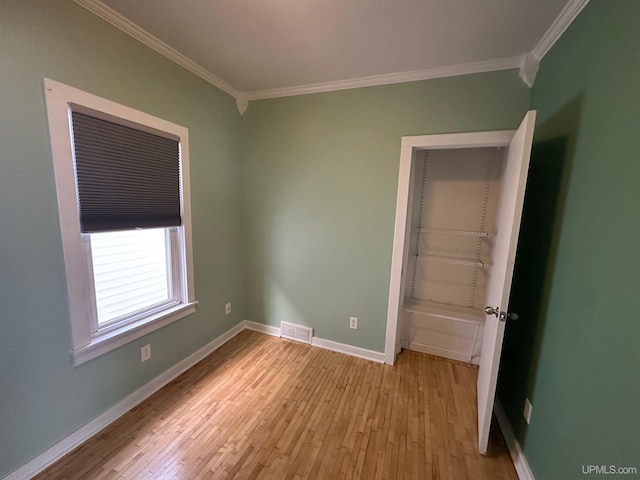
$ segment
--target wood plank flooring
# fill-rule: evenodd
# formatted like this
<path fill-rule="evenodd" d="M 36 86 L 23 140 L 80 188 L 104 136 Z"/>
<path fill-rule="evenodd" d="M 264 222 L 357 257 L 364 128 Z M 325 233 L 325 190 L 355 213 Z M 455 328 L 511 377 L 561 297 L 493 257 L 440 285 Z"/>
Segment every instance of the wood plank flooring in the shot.
<path fill-rule="evenodd" d="M 518 479 L 498 428 L 493 428 L 488 455 L 484 457 L 477 453 L 475 390 L 477 367 L 407 350 L 401 353 L 395 366 L 382 365 L 251 331 L 243 331 L 208 357 L 36 477 L 40 480 L 111 479 L 398 479 L 443 480 L 472 479 L 510 480 Z"/>

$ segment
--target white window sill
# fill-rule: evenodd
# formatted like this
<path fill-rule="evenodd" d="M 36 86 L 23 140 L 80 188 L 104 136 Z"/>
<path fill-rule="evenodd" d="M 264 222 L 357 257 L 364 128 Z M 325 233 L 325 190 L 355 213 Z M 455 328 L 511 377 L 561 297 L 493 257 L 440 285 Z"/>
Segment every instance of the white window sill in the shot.
<path fill-rule="evenodd" d="M 198 302 L 195 301 L 188 304 L 182 304 L 165 310 L 153 316 L 140 321 L 125 325 L 120 328 L 112 330 L 107 333 L 95 336 L 90 343 L 71 351 L 74 365 L 78 366 L 152 332 L 194 313 Z"/>

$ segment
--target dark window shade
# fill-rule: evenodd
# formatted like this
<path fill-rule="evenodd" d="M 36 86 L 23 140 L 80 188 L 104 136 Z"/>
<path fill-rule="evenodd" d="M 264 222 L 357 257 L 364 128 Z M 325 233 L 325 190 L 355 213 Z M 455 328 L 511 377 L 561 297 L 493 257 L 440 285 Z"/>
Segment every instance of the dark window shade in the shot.
<path fill-rule="evenodd" d="M 72 112 L 76 175 L 81 229 L 84 233 L 102 231 L 176 226 L 181 224 L 180 166 L 179 145 L 177 141 L 124 126 L 76 112 Z"/>

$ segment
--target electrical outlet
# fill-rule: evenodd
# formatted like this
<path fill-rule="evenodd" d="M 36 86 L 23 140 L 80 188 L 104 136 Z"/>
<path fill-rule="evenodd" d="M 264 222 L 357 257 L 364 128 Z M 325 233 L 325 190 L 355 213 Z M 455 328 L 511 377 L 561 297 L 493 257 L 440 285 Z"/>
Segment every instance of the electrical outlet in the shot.
<path fill-rule="evenodd" d="M 530 424 L 531 415 L 532 411 L 532 405 L 530 402 L 528 398 L 525 398 L 524 406 L 523 415 L 527 424 Z"/>
<path fill-rule="evenodd" d="M 226 303 L 225 306 L 225 315 L 229 315 L 231 312 L 231 303 Z"/>
<path fill-rule="evenodd" d="M 151 346 L 150 344 L 146 344 L 140 348 L 141 362 L 145 362 L 151 358 Z"/>
<path fill-rule="evenodd" d="M 351 329 L 357 329 L 358 327 L 358 318 L 356 317 L 351 316 L 350 319 L 350 323 L 349 325 Z"/>

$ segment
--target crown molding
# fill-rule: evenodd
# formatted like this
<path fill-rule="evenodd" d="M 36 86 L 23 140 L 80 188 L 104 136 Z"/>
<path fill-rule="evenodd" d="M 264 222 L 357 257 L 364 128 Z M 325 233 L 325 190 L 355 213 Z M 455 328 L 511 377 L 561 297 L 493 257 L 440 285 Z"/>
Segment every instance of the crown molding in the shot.
<path fill-rule="evenodd" d="M 236 105 L 240 115 L 243 115 L 246 111 L 249 105 L 249 100 L 245 94 L 241 92 L 240 91 L 236 97 Z"/>
<path fill-rule="evenodd" d="M 100 0 L 73 0 L 74 2 L 148 46 L 199 77 L 235 98 L 237 107 L 241 115 L 245 113 L 250 101 L 255 100 L 284 97 L 402 83 L 478 73 L 511 69 L 519 69 L 520 75 L 524 82 L 531 87 L 535 78 L 539 61 L 540 61 L 589 2 L 589 0 L 570 0 L 533 50 L 525 55 L 493 60 L 468 63 L 422 70 L 369 76 L 338 81 L 246 92 L 240 91 L 137 25 L 106 5 Z"/>
<path fill-rule="evenodd" d="M 368 87 L 402 83 L 447 77 L 494 71 L 520 68 L 523 61 L 522 56 L 462 64 L 416 71 L 404 72 L 370 76 L 346 80 L 290 87 L 248 92 L 244 93 L 249 101 L 254 100 L 284 97 Z"/>
<path fill-rule="evenodd" d="M 531 53 L 535 57 L 540 61 L 546 55 L 551 48 L 562 35 L 589 2 L 589 0 L 570 0 L 553 23 L 546 32 Z"/>
<path fill-rule="evenodd" d="M 523 56 L 522 62 L 519 73 L 520 77 L 527 86 L 531 88 L 535 80 L 539 67 L 540 60 L 532 54 L 530 53 Z"/>
<path fill-rule="evenodd" d="M 109 23 L 133 37 L 164 56 L 233 97 L 237 98 L 240 92 L 223 80 L 199 65 L 170 46 L 106 5 L 99 0 L 73 0 L 73 1 Z"/>

